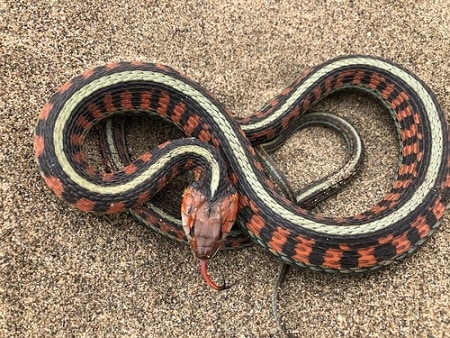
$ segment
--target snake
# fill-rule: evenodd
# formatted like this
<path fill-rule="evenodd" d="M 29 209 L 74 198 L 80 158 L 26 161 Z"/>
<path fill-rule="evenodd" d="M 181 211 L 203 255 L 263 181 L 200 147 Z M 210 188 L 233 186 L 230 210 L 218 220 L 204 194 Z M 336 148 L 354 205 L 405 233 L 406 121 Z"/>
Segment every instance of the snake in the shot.
<path fill-rule="evenodd" d="M 60 87 L 40 111 L 34 135 L 34 151 L 40 174 L 52 192 L 74 207 L 86 212 L 115 213 L 141 206 L 181 172 L 187 170 L 192 173 L 193 181 L 184 191 L 181 206 L 182 227 L 193 252 L 200 262 L 203 276 L 215 289 L 222 289 L 210 280 L 206 272 L 206 262 L 215 255 L 237 221 L 251 240 L 284 263 L 317 271 L 349 273 L 375 270 L 412 254 L 438 229 L 449 199 L 449 133 L 445 116 L 430 88 L 414 74 L 396 63 L 373 56 L 350 55 L 334 58 L 307 70 L 257 113 L 237 119 L 211 94 L 198 84 L 165 65 L 137 61 L 112 63 L 86 71 Z M 361 91 L 377 99 L 388 111 L 396 127 L 400 149 L 398 171 L 390 190 L 379 202 L 365 211 L 349 217 L 333 217 L 309 211 L 278 192 L 272 178 L 268 176 L 256 150 L 261 144 L 270 144 L 286 128 L 300 120 L 302 116 L 324 98 L 341 90 Z M 133 113 L 157 115 L 179 128 L 188 137 L 166 142 L 143 154 L 117 172 L 103 172 L 88 163 L 82 149 L 86 136 L 93 126 L 110 117 Z"/>

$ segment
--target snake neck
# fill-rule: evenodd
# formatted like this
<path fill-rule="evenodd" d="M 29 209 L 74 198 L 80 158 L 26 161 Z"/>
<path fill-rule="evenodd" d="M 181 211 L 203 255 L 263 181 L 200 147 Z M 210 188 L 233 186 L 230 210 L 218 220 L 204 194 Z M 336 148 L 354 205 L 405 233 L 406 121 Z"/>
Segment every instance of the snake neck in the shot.
<path fill-rule="evenodd" d="M 198 164 L 193 168 L 194 180 L 189 187 L 185 189 L 182 200 L 181 211 L 183 229 L 188 239 L 195 256 L 201 260 L 207 260 L 214 256 L 218 250 L 222 245 L 224 239 L 228 234 L 236 219 L 238 208 L 238 195 L 236 190 L 228 179 L 226 168 L 219 155 L 217 159 L 219 162 L 219 166 Z M 213 170 L 220 170 L 217 174 Z M 217 175 L 219 180 L 215 182 Z"/>

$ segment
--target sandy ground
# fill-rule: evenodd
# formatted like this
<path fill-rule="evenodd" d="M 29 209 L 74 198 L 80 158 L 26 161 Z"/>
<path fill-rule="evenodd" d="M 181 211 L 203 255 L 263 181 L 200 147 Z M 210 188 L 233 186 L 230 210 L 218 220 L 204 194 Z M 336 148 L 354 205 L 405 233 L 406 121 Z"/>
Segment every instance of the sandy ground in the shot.
<path fill-rule="evenodd" d="M 219 254 L 209 266 L 213 277 L 238 282 L 231 289 L 220 293 L 210 290 L 200 278 L 197 265 L 188 248 L 156 234 L 136 223 L 128 215 L 103 216 L 84 214 L 69 207 L 51 194 L 38 174 L 32 150 L 32 136 L 38 113 L 53 92 L 63 83 L 83 71 L 109 61 L 136 60 L 165 63 L 194 79 L 216 95 L 231 112 L 243 117 L 258 109 L 307 68 L 336 56 L 353 53 L 370 54 L 390 59 L 407 67 L 431 86 L 445 112 L 450 111 L 450 6 L 446 0 L 428 1 L 255 1 L 226 0 L 220 1 L 0 1 L 0 176 L 2 221 L 0 227 L 0 336 L 35 337 L 49 336 L 204 337 L 281 337 L 271 312 L 271 293 L 278 262 L 257 247 Z M 450 337 L 450 218 L 443 219 L 441 230 L 414 256 L 377 273 L 353 276 L 331 275 L 293 269 L 282 286 L 279 303 L 287 328 L 296 337 Z M 376 102 L 359 94 L 344 93 L 326 100 L 320 106 L 347 118 L 360 130 L 366 146 L 366 155 L 362 174 L 340 194 L 320 206 L 318 210 L 330 215 L 350 215 L 366 209 L 375 203 L 387 192 L 396 172 L 398 148 L 392 121 Z M 295 187 L 301 187 L 333 169 L 343 156 L 345 148 L 339 137 L 320 127 L 297 134 L 276 156 L 277 162 Z"/>

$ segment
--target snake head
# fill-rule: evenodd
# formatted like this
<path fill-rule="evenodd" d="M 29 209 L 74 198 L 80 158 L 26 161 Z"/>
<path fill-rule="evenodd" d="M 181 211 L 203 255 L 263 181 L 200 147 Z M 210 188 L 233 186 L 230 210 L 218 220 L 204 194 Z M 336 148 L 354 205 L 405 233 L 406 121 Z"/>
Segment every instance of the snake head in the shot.
<path fill-rule="evenodd" d="M 183 229 L 188 239 L 192 250 L 197 258 L 202 261 L 206 261 L 214 256 L 222 245 L 224 239 L 230 231 L 236 219 L 238 208 L 238 195 L 234 189 L 230 187 L 225 194 L 222 194 L 213 199 L 208 198 L 206 194 L 193 186 L 191 186 L 185 189 L 182 200 L 181 212 Z"/>

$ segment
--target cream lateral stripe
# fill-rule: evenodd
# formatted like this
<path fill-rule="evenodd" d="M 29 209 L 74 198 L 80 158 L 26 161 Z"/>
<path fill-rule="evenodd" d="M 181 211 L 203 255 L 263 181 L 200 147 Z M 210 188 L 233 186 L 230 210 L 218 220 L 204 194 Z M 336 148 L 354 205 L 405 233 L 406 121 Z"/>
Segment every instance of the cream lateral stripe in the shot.
<path fill-rule="evenodd" d="M 306 229 L 327 235 L 347 236 L 358 234 L 366 234 L 383 229 L 399 221 L 417 207 L 422 202 L 432 186 L 436 184 L 438 170 L 443 151 L 443 138 L 439 116 L 436 106 L 426 90 L 419 81 L 404 71 L 388 63 L 373 59 L 355 57 L 338 60 L 323 67 L 317 72 L 312 74 L 305 83 L 300 86 L 285 103 L 271 118 L 276 118 L 290 107 L 302 93 L 310 87 L 313 83 L 324 75 L 344 66 L 355 64 L 361 64 L 383 69 L 396 75 L 409 85 L 423 102 L 431 125 L 430 136 L 432 142 L 430 158 L 430 162 L 425 175 L 425 179 L 408 201 L 400 208 L 394 211 L 380 220 L 357 225 L 344 226 L 342 225 L 336 226 L 310 220 L 294 213 L 280 205 L 266 190 L 262 185 L 252 167 L 238 139 L 231 134 L 233 129 L 230 123 L 226 118 L 211 101 L 195 88 L 184 82 L 167 75 L 150 71 L 127 71 L 106 76 L 92 82 L 79 90 L 66 104 L 56 122 L 54 140 L 60 139 L 53 144 L 59 145 L 57 157 L 61 164 L 70 168 L 62 168 L 72 177 L 88 182 L 77 174 L 69 164 L 62 150 L 62 134 L 68 116 L 75 106 L 85 97 L 97 90 L 122 82 L 137 80 L 157 82 L 170 87 L 185 94 L 195 101 L 210 114 L 225 135 L 232 135 L 227 140 L 232 151 L 238 160 L 236 163 L 241 167 L 241 171 L 246 176 L 247 186 L 257 194 L 265 205 L 283 218 Z M 95 186 L 104 193 L 104 187 Z"/>

